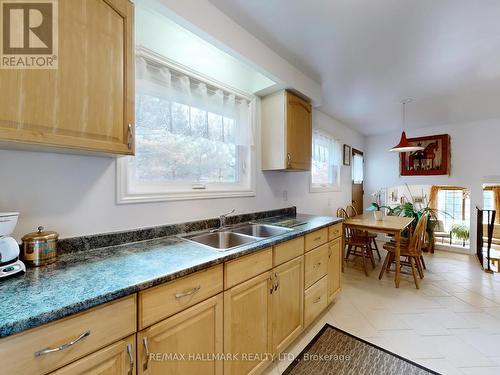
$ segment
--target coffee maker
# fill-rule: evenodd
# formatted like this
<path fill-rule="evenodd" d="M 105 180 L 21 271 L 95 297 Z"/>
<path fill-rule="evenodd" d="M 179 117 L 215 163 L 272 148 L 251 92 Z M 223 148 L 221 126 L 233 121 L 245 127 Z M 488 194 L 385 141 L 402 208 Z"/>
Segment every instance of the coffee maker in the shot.
<path fill-rule="evenodd" d="M 16 240 L 9 235 L 13 232 L 18 220 L 19 213 L 9 212 L 4 213 L 0 212 L 0 281 L 12 276 L 24 274 L 26 270 L 24 263 L 19 258 L 20 249 Z"/>

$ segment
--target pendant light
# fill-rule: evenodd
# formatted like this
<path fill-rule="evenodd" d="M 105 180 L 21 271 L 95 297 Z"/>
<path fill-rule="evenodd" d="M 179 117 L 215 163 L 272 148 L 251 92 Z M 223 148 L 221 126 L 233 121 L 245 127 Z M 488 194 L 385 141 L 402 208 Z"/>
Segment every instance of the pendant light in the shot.
<path fill-rule="evenodd" d="M 391 152 L 397 152 L 401 153 L 406 152 L 419 151 L 424 150 L 424 147 L 411 145 L 407 139 L 405 131 L 404 131 L 406 123 L 406 104 L 412 102 L 412 99 L 406 99 L 402 101 L 402 120 L 403 130 L 400 141 L 398 144 L 389 150 Z"/>

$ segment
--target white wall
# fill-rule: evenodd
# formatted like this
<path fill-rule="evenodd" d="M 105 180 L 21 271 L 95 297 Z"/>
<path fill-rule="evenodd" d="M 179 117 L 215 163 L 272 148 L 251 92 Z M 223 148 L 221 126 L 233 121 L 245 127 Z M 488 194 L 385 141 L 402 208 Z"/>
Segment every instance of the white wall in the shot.
<path fill-rule="evenodd" d="M 240 213 L 266 210 L 296 205 L 299 211 L 305 213 L 326 214 L 331 213 L 327 206 L 329 197 L 333 208 L 346 204 L 350 199 L 350 171 L 343 170 L 343 191 L 339 193 L 308 193 L 309 173 L 265 172 L 260 172 L 260 152 L 257 150 L 256 197 L 184 201 L 121 205 L 116 205 L 115 159 L 109 158 L 77 155 L 7 150 L 0 150 L 0 211 L 20 211 L 21 215 L 15 234 L 16 239 L 42 225 L 49 229 L 58 231 L 62 237 L 67 237 L 160 225 L 212 217 L 234 208 Z M 322 128 L 328 130 L 342 140 L 362 149 L 364 139 L 353 131 L 318 111 L 314 111 L 314 121 Z M 288 189 L 288 201 L 283 201 L 283 192 Z"/>
<path fill-rule="evenodd" d="M 305 213 L 335 216 L 337 208 L 347 206 L 352 200 L 352 190 L 351 167 L 347 166 L 341 166 L 341 186 L 340 191 L 336 192 L 314 193 L 309 193 L 309 172 L 289 172 L 285 173 L 284 180 L 285 180 L 283 189 L 288 191 L 289 200 L 293 202 L 297 207 L 298 212 Z M 348 127 L 322 112 L 315 110 L 313 113 L 313 126 L 331 134 L 336 138 L 340 140 L 342 144 L 347 144 L 359 150 L 364 150 L 364 137 L 351 128 Z"/>
<path fill-rule="evenodd" d="M 169 16 L 176 22 L 230 54 L 243 60 L 270 77 L 273 81 L 281 83 L 281 87 L 293 88 L 311 98 L 315 107 L 321 106 L 322 94 L 321 84 L 313 80 L 296 68 L 222 12 L 207 0 L 157 0 L 162 4 L 166 6 L 170 12 Z"/>
<path fill-rule="evenodd" d="M 365 140 L 365 166 L 366 174 L 365 197 L 365 206 L 370 204 L 371 193 L 385 187 L 403 184 L 421 184 L 458 185 L 468 188 L 471 193 L 471 250 L 474 251 L 476 227 L 475 210 L 476 205 L 482 206 L 482 183 L 493 180 L 500 175 L 500 149 L 499 145 L 500 137 L 500 118 L 487 121 L 440 126 L 429 128 L 413 129 L 407 133 L 409 137 L 439 134 L 451 134 L 451 176 L 429 176 L 399 177 L 399 155 L 387 151 L 398 142 L 401 134 L 400 132 L 368 137 Z"/>
<path fill-rule="evenodd" d="M 272 86 L 276 83 L 253 68 L 191 32 L 185 28 L 180 26 L 163 14 L 168 11 L 156 1 L 146 0 L 136 1 L 135 12 L 135 42 L 137 46 L 145 47 L 176 62 L 225 85 L 249 93 L 254 93 Z"/>
<path fill-rule="evenodd" d="M 217 216 L 233 208 L 239 213 L 266 210 L 296 205 L 300 213 L 331 214 L 339 206 L 345 206 L 351 199 L 351 181 L 349 168 L 342 168 L 342 192 L 328 193 L 309 193 L 309 173 L 260 172 L 260 150 L 257 150 L 256 197 L 117 205 L 115 193 L 116 160 L 112 158 L 77 155 L 7 150 L 0 150 L 0 211 L 18 211 L 22 213 L 14 235 L 17 239 L 41 225 L 59 232 L 63 238 L 67 237 L 160 225 Z M 220 48 L 250 64 L 288 87 L 293 87 L 313 99 L 317 106 L 321 101 L 321 86 L 298 70 L 216 8 L 207 0 L 187 0 L 181 1 L 159 0 L 171 10 L 174 20 Z M 339 139 L 358 148 L 363 149 L 363 136 L 318 111 L 314 111 L 313 118 L 318 127 L 329 131 Z M 283 199 L 283 190 L 288 191 L 288 200 Z"/>

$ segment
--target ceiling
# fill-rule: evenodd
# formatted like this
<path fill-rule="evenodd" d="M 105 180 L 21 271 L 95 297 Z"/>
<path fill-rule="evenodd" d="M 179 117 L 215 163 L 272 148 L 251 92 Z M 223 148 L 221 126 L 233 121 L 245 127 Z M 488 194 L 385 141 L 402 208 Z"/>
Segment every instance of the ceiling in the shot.
<path fill-rule="evenodd" d="M 320 109 L 366 135 L 378 134 L 402 129 L 400 102 L 407 97 L 415 99 L 407 107 L 407 129 L 477 121 L 500 117 L 500 0 L 311 0 L 209 0 L 218 8 L 310 77 L 322 84 L 323 102 Z"/>

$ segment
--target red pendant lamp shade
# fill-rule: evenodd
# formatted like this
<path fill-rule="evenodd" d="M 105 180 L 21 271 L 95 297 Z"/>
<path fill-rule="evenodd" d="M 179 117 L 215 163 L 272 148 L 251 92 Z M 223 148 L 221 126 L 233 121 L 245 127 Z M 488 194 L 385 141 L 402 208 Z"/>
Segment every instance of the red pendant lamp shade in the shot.
<path fill-rule="evenodd" d="M 405 131 L 403 130 L 400 141 L 398 144 L 389 150 L 391 152 L 401 152 L 399 153 L 407 152 L 411 152 L 424 150 L 424 147 L 411 145 L 407 139 Z M 413 100 L 409 98 L 401 101 L 402 107 L 402 121 L 403 129 L 405 129 L 406 121 L 406 104 L 410 103 Z"/>
<path fill-rule="evenodd" d="M 407 139 L 405 131 L 403 131 L 401 137 L 400 142 L 395 146 L 388 151 L 395 152 L 404 152 L 419 151 L 425 149 L 423 148 L 424 147 L 411 145 Z"/>

